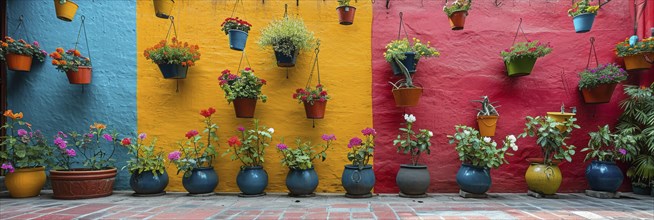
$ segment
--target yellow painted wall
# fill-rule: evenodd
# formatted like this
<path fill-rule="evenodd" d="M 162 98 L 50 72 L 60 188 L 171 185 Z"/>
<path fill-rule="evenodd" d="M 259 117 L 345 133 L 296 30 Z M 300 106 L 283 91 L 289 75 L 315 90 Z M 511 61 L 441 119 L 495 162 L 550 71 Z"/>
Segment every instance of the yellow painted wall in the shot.
<path fill-rule="evenodd" d="M 301 137 L 319 144 L 321 135 L 325 133 L 336 134 L 338 140 L 328 152 L 328 159 L 324 162 L 314 161 L 320 180 L 317 192 L 343 192 L 340 181 L 343 165 L 348 163 L 346 158 L 348 140 L 355 135 L 361 136 L 360 129 L 372 126 L 371 73 L 371 42 L 372 4 L 368 1 L 359 1 L 353 5 L 357 8 L 354 24 L 350 26 L 339 25 L 335 0 L 302 0 L 298 8 L 295 0 L 243 0 L 243 5 L 239 7 L 236 15 L 253 24 L 246 48 L 250 62 L 257 75 L 269 81 L 262 91 L 269 96 L 268 103 L 257 103 L 256 115 L 262 124 L 275 128 L 274 142 L 267 150 L 265 168 L 269 175 L 268 192 L 286 192 L 285 177 L 288 169 L 280 164 L 280 156 L 274 147 L 281 137 L 285 137 L 286 143 L 293 143 L 294 137 Z M 148 132 L 149 137 L 159 137 L 158 145 L 167 153 L 176 149 L 174 142 L 185 139 L 184 134 L 189 130 L 202 128 L 199 110 L 209 107 L 217 108 L 221 154 L 226 150 L 228 137 L 236 135 L 236 127 L 241 124 L 250 125 L 252 120 L 235 118 L 233 107 L 227 103 L 216 79 L 222 70 L 228 68 L 235 73 L 242 53 L 229 49 L 227 36 L 220 31 L 220 25 L 225 18 L 231 15 L 235 0 L 195 0 L 177 1 L 173 14 L 176 22 L 178 39 L 200 45 L 201 59 L 189 71 L 188 78 L 179 81 L 179 92 L 176 94 L 176 81 L 163 79 L 158 67 L 143 57 L 142 52 L 166 37 L 170 21 L 154 17 L 152 0 L 138 0 L 137 5 L 137 104 L 138 132 Z M 313 51 L 301 52 L 296 67 L 289 69 L 289 78 L 286 80 L 286 69 L 277 67 L 272 49 L 262 49 L 256 43 L 262 30 L 272 18 L 283 17 L 285 2 L 288 6 L 289 15 L 303 18 L 307 26 L 321 41 L 320 65 L 323 82 L 333 98 L 328 103 L 325 119 L 316 121 L 316 127 L 312 129 L 312 121 L 305 118 L 303 106 L 297 103 L 291 96 L 295 89 L 304 87 L 310 73 Z M 217 191 L 239 192 L 236 183 L 236 175 L 241 165 L 239 161 L 230 161 L 228 155 L 213 162 L 220 179 Z M 167 191 L 185 191 L 181 183 L 182 174 L 177 175 L 174 165 L 168 164 L 170 181 Z"/>

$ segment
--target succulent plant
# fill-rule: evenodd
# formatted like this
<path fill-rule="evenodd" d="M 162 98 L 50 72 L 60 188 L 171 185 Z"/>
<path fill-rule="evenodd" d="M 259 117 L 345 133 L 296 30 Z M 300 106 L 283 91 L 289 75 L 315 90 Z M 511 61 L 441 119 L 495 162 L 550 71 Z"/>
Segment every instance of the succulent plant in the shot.
<path fill-rule="evenodd" d="M 498 103 L 496 102 L 490 102 L 488 96 L 481 96 L 482 100 L 473 100 L 473 102 L 476 102 L 481 103 L 481 108 L 477 108 L 478 112 L 479 111 L 477 116 L 489 116 L 493 115 L 495 116 L 499 116 L 499 114 L 496 109 L 497 108 L 501 106 L 494 106 L 495 103 Z"/>

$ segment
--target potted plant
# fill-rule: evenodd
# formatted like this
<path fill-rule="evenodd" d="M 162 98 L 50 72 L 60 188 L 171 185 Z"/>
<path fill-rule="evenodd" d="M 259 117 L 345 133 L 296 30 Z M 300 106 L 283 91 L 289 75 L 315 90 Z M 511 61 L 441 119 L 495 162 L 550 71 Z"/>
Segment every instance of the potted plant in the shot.
<path fill-rule="evenodd" d="M 505 158 L 506 155 L 514 155 L 506 151 L 510 149 L 517 152 L 516 137 L 513 135 L 506 136 L 500 149 L 498 144 L 489 137 L 485 137 L 479 133 L 476 129 L 462 125 L 455 126 L 456 133 L 453 135 L 448 135 L 449 144 L 454 144 L 462 164 L 456 176 L 457 183 L 462 191 L 474 194 L 484 194 L 489 190 L 491 183 L 490 168 L 498 168 L 503 164 L 508 162 Z"/>
<path fill-rule="evenodd" d="M 650 60 L 654 59 L 654 37 L 649 37 L 630 45 L 629 38 L 625 39 L 625 41 L 619 42 L 616 45 L 615 49 L 617 57 L 623 57 L 625 65 L 625 70 L 645 70 L 651 68 L 652 64 L 649 62 L 647 62 L 646 56 L 650 58 Z"/>
<path fill-rule="evenodd" d="M 156 17 L 162 18 L 164 19 L 168 19 L 172 13 L 175 0 L 153 0 L 153 3 Z"/>
<path fill-rule="evenodd" d="M 453 30 L 460 30 L 464 29 L 465 20 L 471 7 L 471 0 L 455 0 L 452 4 L 448 6 L 446 1 L 446 4 L 443 8 L 443 10 L 446 14 L 448 16 L 452 31 Z"/>
<path fill-rule="evenodd" d="M 397 62 L 400 66 L 405 76 L 405 79 L 401 79 L 394 83 L 393 82 L 389 82 L 393 87 L 392 91 L 397 108 L 398 107 L 410 107 L 415 106 L 418 104 L 420 96 L 422 95 L 423 88 L 418 86 L 414 85 L 412 77 L 409 73 L 406 67 L 401 63 Z"/>
<path fill-rule="evenodd" d="M 182 42 L 173 37 L 171 45 L 167 44 L 166 40 L 161 41 L 152 47 L 145 50 L 144 53 L 145 60 L 152 60 L 153 63 L 157 64 L 165 79 L 182 79 L 186 78 L 188 67 L 194 66 L 196 61 L 200 59 L 199 46 L 197 45 L 191 45 L 186 42 Z"/>
<path fill-rule="evenodd" d="M 342 25 L 352 25 L 353 23 L 354 18 L 356 10 L 356 8 L 352 6 L 350 6 L 350 1 L 352 0 L 337 0 L 339 5 L 336 9 L 338 13 L 339 17 L 339 23 Z"/>
<path fill-rule="evenodd" d="M 557 192 L 562 180 L 562 176 L 558 164 L 564 159 L 569 162 L 573 161 L 571 156 L 575 154 L 575 146 L 565 143 L 570 137 L 571 132 L 575 129 L 581 128 L 576 123 L 576 118 L 572 117 L 562 122 L 557 121 L 553 118 L 548 116 L 547 117 L 539 116 L 535 117 L 527 116 L 524 131 L 517 137 L 537 137 L 536 144 L 540 146 L 543 154 L 543 158 L 528 158 L 530 165 L 526 172 L 525 177 L 529 190 L 544 195 L 553 195 Z M 561 126 L 564 130 L 559 130 Z"/>
<path fill-rule="evenodd" d="M 568 10 L 568 15 L 573 18 L 573 22 L 576 33 L 582 33 L 589 32 L 592 27 L 595 18 L 600 7 L 599 5 L 593 6 L 590 4 L 589 0 L 578 0 L 573 4 L 571 9 Z"/>
<path fill-rule="evenodd" d="M 70 84 L 90 84 L 92 77 L 92 65 L 89 57 L 83 57 L 79 51 L 74 49 L 70 49 L 64 52 L 64 48 L 57 48 L 56 51 L 50 54 L 50 57 L 53 58 L 52 63 L 56 68 L 59 71 L 66 74 Z"/>
<path fill-rule="evenodd" d="M 371 191 L 375 183 L 375 175 L 369 162 L 373 155 L 374 151 L 374 139 L 376 135 L 376 131 L 372 128 L 366 128 L 360 132 L 364 135 L 365 141 L 357 137 L 351 138 L 347 147 L 352 150 L 347 155 L 348 160 L 353 163 L 351 164 L 345 165 L 341 180 L 342 180 L 342 185 L 346 191 L 345 196 L 351 198 L 367 198 L 372 196 Z"/>
<path fill-rule="evenodd" d="M 64 21 L 70 22 L 73 20 L 77 10 L 79 7 L 76 3 L 70 0 L 54 0 L 54 2 L 56 13 L 57 18 Z"/>
<path fill-rule="evenodd" d="M 305 89 L 300 88 L 293 94 L 293 98 L 298 100 L 299 103 L 303 103 L 305 109 L 306 117 L 310 119 L 320 119 L 324 118 L 327 101 L 331 98 L 327 92 L 321 84 L 317 84 L 315 89 L 308 87 Z"/>
<path fill-rule="evenodd" d="M 123 169 L 127 168 L 131 176 L 129 181 L 131 188 L 135 191 L 134 196 L 155 196 L 165 194 L 164 190 L 168 184 L 169 178 L 166 170 L 164 156 L 162 150 L 155 153 L 156 143 L 156 137 L 148 146 L 144 143 L 147 136 L 147 133 L 140 133 L 137 138 L 132 139 L 136 141 L 127 145 L 129 155 L 132 155 Z"/>
<path fill-rule="evenodd" d="M 440 54 L 436 49 L 430 46 L 430 42 L 427 42 L 427 44 L 423 44 L 419 39 L 413 38 L 413 45 L 411 45 L 407 38 L 403 38 L 405 39 L 391 41 L 390 43 L 386 45 L 386 50 L 384 53 L 384 57 L 388 63 L 390 63 L 391 67 L 393 71 L 396 76 L 402 75 L 402 70 L 400 63 L 407 68 L 408 72 L 412 74 L 416 72 L 418 61 L 422 58 L 438 57 Z"/>
<path fill-rule="evenodd" d="M 406 124 L 406 128 L 400 128 L 400 133 L 393 142 L 393 145 L 397 147 L 397 153 L 408 154 L 411 156 L 411 164 L 401 164 L 396 177 L 396 182 L 400 190 L 399 196 L 404 197 L 416 198 L 427 196 L 426 192 L 430 184 L 430 176 L 428 168 L 425 164 L 419 164 L 419 160 L 422 153 L 430 154 L 430 148 L 431 144 L 430 140 L 434 133 L 426 129 L 419 129 L 418 132 L 413 130 L 413 125 L 416 120 L 415 116 L 411 114 L 405 114 L 404 117 Z"/>
<path fill-rule="evenodd" d="M 482 106 L 478 109 L 477 119 L 477 123 L 479 128 L 479 132 L 482 137 L 493 137 L 495 134 L 497 122 L 499 115 L 496 108 L 500 106 L 492 106 L 497 102 L 490 102 L 487 96 L 481 96 L 482 100 L 473 100 L 473 102 L 479 102 Z"/>
<path fill-rule="evenodd" d="M 590 159 L 594 159 L 586 168 L 585 175 L 591 189 L 595 191 L 616 192 L 621 185 L 624 177 L 622 172 L 615 162 L 619 160 L 630 161 L 637 152 L 635 144 L 636 144 L 635 138 L 630 135 L 615 134 L 611 132 L 608 125 L 600 127 L 598 131 L 589 133 L 590 138 L 588 143 L 588 147 L 582 149 L 581 152 L 587 152 L 584 162 Z"/>
<path fill-rule="evenodd" d="M 258 44 L 262 47 L 270 47 L 274 50 L 277 61 L 277 65 L 280 67 L 291 67 L 295 66 L 297 55 L 300 50 L 307 50 L 313 48 L 315 39 L 313 32 L 309 31 L 302 20 L 298 18 L 286 17 L 285 18 L 272 20 L 267 27 L 263 29 Z"/>
<path fill-rule="evenodd" d="M 618 83 L 627 79 L 627 72 L 616 64 L 612 63 L 598 66 L 597 68 L 587 69 L 579 73 L 580 79 L 578 87 L 582 92 L 585 102 L 589 104 L 606 103 L 610 102 L 614 89 Z"/>
<path fill-rule="evenodd" d="M 89 127 L 89 132 L 83 133 L 71 132 L 67 134 L 59 130 L 53 142 L 58 153 L 56 158 L 57 164 L 53 170 L 50 170 L 50 177 L 53 193 L 53 198 L 60 199 L 82 199 L 102 197 L 108 196 L 112 194 L 117 170 L 114 166 L 115 160 L 112 158 L 116 151 L 116 147 L 120 145 L 126 146 L 130 143 L 128 138 L 119 141 L 117 132 L 108 133 L 106 125 L 99 123 L 95 123 Z M 104 151 L 109 147 L 105 145 L 110 145 L 111 152 Z M 72 166 L 75 164 L 82 164 L 82 166 Z"/>
<path fill-rule="evenodd" d="M 277 149 L 283 155 L 281 162 L 282 164 L 290 169 L 286 177 L 286 186 L 290 192 L 288 196 L 297 197 L 315 196 L 314 192 L 318 185 L 319 179 L 313 165 L 313 160 L 320 157 L 321 161 L 325 160 L 327 155 L 326 153 L 332 141 L 336 140 L 335 135 L 323 134 L 322 138 L 326 143 L 319 146 L 312 145 L 311 142 L 304 142 L 299 138 L 296 140 L 297 148 L 290 148 L 282 142 L 277 145 Z M 320 151 L 315 149 L 321 147 Z"/>
<path fill-rule="evenodd" d="M 38 196 L 46 181 L 45 165 L 48 165 L 52 152 L 47 144 L 44 136 L 39 130 L 33 131 L 30 124 L 22 120 L 23 116 L 23 112 L 15 113 L 11 110 L 6 110 L 3 115 L 8 119 L 2 127 L 6 132 L 7 135 L 0 137 L 2 151 L 0 151 L 0 158 L 3 162 L 0 168 L 6 171 L 6 176 L 4 181 L 11 197 L 16 198 L 21 198 Z"/>
<path fill-rule="evenodd" d="M 212 122 L 212 115 L 217 111 L 211 107 L 200 111 L 200 115 L 204 117 L 203 122 L 205 126 L 203 133 L 207 135 L 203 138 L 197 130 L 190 130 L 184 136 L 188 139 L 184 142 L 178 142 L 179 149 L 168 154 L 168 159 L 175 164 L 178 170 L 177 173 L 184 172 L 182 180 L 183 187 L 191 194 L 205 194 L 212 193 L 218 184 L 219 180 L 213 166 L 213 160 L 217 153 L 214 143 L 219 140 L 217 133 L 218 126 Z M 206 143 L 202 142 L 202 138 L 206 140 Z"/>
<path fill-rule="evenodd" d="M 227 149 L 223 156 L 232 152 L 231 160 L 238 160 L 242 162 L 242 165 L 236 179 L 238 186 L 242 193 L 238 196 L 253 197 L 265 195 L 265 190 L 268 184 L 268 175 L 263 167 L 265 150 L 269 145 L 272 140 L 272 136 L 274 132 L 274 128 L 267 128 L 264 126 L 259 126 L 259 122 L 255 118 L 253 129 L 247 130 L 241 126 L 238 127 L 241 137 L 233 136 L 228 140 L 228 144 L 231 148 Z"/>
<path fill-rule="evenodd" d="M 252 25 L 246 21 L 238 18 L 238 17 L 233 18 L 228 16 L 221 25 L 221 29 L 225 34 L 229 36 L 230 49 L 239 51 L 243 51 L 245 47 L 247 41 L 248 35 L 249 30 L 251 29 Z"/>
<path fill-rule="evenodd" d="M 261 99 L 264 104 L 267 100 L 267 96 L 262 94 L 261 88 L 267 83 L 266 80 L 259 78 L 254 75 L 254 70 L 248 67 L 240 71 L 240 76 L 233 74 L 227 69 L 223 70 L 220 77 L 218 78 L 220 87 L 224 92 L 228 103 L 234 103 L 235 114 L 237 118 L 253 118 L 256 106 L 257 100 Z"/>
<path fill-rule="evenodd" d="M 501 52 L 507 71 L 508 76 L 513 77 L 529 75 L 531 72 L 536 62 L 537 58 L 542 57 L 552 52 L 552 47 L 548 44 L 543 44 L 538 41 L 528 41 L 526 42 L 519 42 L 515 43 L 512 47 L 505 50 Z"/>
<path fill-rule="evenodd" d="M 4 40 L 0 42 L 0 60 L 6 60 L 7 68 L 14 71 L 22 71 L 29 72 L 31 68 L 32 60 L 33 58 L 37 58 L 41 62 L 43 62 L 47 53 L 45 50 L 41 50 L 39 43 L 35 40 L 31 45 L 24 40 L 19 38 L 18 42 L 10 37 L 6 36 Z"/>

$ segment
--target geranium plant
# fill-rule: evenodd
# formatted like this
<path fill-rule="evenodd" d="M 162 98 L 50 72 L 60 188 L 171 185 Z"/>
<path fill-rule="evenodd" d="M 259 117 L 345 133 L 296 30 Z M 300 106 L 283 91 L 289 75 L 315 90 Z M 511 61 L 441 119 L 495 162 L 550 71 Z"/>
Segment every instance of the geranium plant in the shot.
<path fill-rule="evenodd" d="M 537 58 L 542 57 L 552 52 L 552 48 L 549 43 L 543 44 L 536 40 L 535 41 L 519 42 L 515 43 L 511 48 L 506 49 L 501 52 L 502 57 L 505 62 L 509 63 L 518 58 Z"/>
<path fill-rule="evenodd" d="M 223 156 L 230 153 L 232 153 L 231 160 L 240 160 L 243 164 L 242 168 L 247 167 L 262 166 L 265 161 L 264 157 L 265 153 L 265 148 L 268 147 L 272 140 L 272 136 L 275 132 L 273 128 L 268 128 L 265 126 L 260 126 L 258 120 L 254 119 L 254 128 L 246 131 L 244 127 L 240 126 L 236 129 L 240 132 L 241 137 L 233 136 L 228 140 L 229 147 Z"/>
<path fill-rule="evenodd" d="M 17 40 L 17 41 L 10 37 L 6 36 L 4 40 L 0 41 L 0 60 L 5 60 L 5 55 L 9 53 L 13 54 L 24 55 L 33 57 L 37 59 L 41 62 L 43 62 L 47 54 L 46 50 L 40 50 L 40 45 L 36 40 L 31 44 L 22 39 Z"/>
<path fill-rule="evenodd" d="M 109 168 L 114 166 L 115 160 L 112 158 L 117 149 L 117 146 L 124 145 L 130 139 L 118 140 L 118 132 L 108 132 L 106 124 L 95 123 L 89 127 L 89 131 L 84 133 L 78 133 L 74 131 L 67 134 L 61 131 L 58 132 L 53 142 L 60 155 L 56 158 L 57 162 L 55 169 L 66 170 L 74 170 L 73 164 L 81 162 L 83 167 L 92 170 L 100 170 Z M 107 145 L 111 145 L 111 152 L 106 151 Z M 80 160 L 74 157 L 81 155 Z"/>
<path fill-rule="evenodd" d="M 449 144 L 454 144 L 460 160 L 464 163 L 469 164 L 476 167 L 497 168 L 503 164 L 508 162 L 504 157 L 508 155 L 511 157 L 512 153 L 506 152 L 510 149 L 514 151 L 518 151 L 518 147 L 516 144 L 516 137 L 513 135 L 506 136 L 502 144 L 501 148 L 498 148 L 498 143 L 490 137 L 482 137 L 477 129 L 462 125 L 455 125 L 456 134 L 452 135 L 448 135 Z"/>
<path fill-rule="evenodd" d="M 177 174 L 184 171 L 184 177 L 190 177 L 192 173 L 191 171 L 196 168 L 209 167 L 213 167 L 213 160 L 217 154 L 215 145 L 219 140 L 217 133 L 218 127 L 219 126 L 212 121 L 212 115 L 217 111 L 211 107 L 210 108 L 201 110 L 199 115 L 203 116 L 203 122 L 205 127 L 202 133 L 205 134 L 205 137 L 201 136 L 197 130 L 191 130 L 186 133 L 185 136 L 187 140 L 178 142 L 177 144 L 179 149 L 168 154 L 168 158 L 178 169 Z"/>
<path fill-rule="evenodd" d="M 48 165 L 49 159 L 52 153 L 43 134 L 39 130 L 33 131 L 31 127 L 31 124 L 22 120 L 23 116 L 23 112 L 15 113 L 11 110 L 8 110 L 4 112 L 3 116 L 7 118 L 6 122 L 1 128 L 6 130 L 6 135 L 0 137 L 1 142 L 0 145 L 3 148 L 0 152 L 0 157 L 3 161 L 1 168 L 10 173 L 14 173 L 14 169 L 21 168 L 33 168 Z"/>
<path fill-rule="evenodd" d="M 150 172 L 156 176 L 163 174 L 165 171 L 165 164 L 164 153 L 161 151 L 155 153 L 156 143 L 156 137 L 151 141 L 149 145 L 144 144 L 147 137 L 147 133 L 140 133 L 135 139 L 134 143 L 128 143 L 126 142 L 128 150 L 128 154 L 132 156 L 127 161 L 127 165 L 122 169 L 127 168 L 130 174 L 139 174 L 145 172 Z"/>
<path fill-rule="evenodd" d="M 302 19 L 290 17 L 284 17 L 286 18 L 272 20 L 267 27 L 262 30 L 261 37 L 258 42 L 259 45 L 263 47 L 272 47 L 274 51 L 281 53 L 287 56 L 292 56 L 299 51 L 313 48 L 315 40 L 313 32 L 309 31 L 306 27 Z"/>
<path fill-rule="evenodd" d="M 586 69 L 579 73 L 580 78 L 579 85 L 579 89 L 596 87 L 601 84 L 607 84 L 618 83 L 627 79 L 627 72 L 616 64 L 613 63 L 601 65 L 595 68 L 590 69 Z"/>
<path fill-rule="evenodd" d="M 626 134 L 612 133 L 608 125 L 604 125 L 603 127 L 600 127 L 598 131 L 589 133 L 590 138 L 588 143 L 588 147 L 582 149 L 581 152 L 585 152 L 588 151 L 584 160 L 594 159 L 600 161 L 614 162 L 619 160 L 626 161 L 630 161 L 637 153 L 636 140 L 633 136 Z"/>
<path fill-rule="evenodd" d="M 238 98 L 242 98 L 261 99 L 263 103 L 267 101 L 267 96 L 262 94 L 261 89 L 266 84 L 266 80 L 261 79 L 254 75 L 254 70 L 248 67 L 240 71 L 241 75 L 232 74 L 228 69 L 222 71 L 221 75 L 218 79 L 220 87 L 225 93 L 225 97 L 229 103 Z"/>
<path fill-rule="evenodd" d="M 535 117 L 527 116 L 524 131 L 518 137 L 522 138 L 527 136 L 532 137 L 537 137 L 536 142 L 541 148 L 544 160 L 543 159 L 544 164 L 551 165 L 553 160 L 562 160 L 564 159 L 569 162 L 573 161 L 571 156 L 575 154 L 575 146 L 567 144 L 566 142 L 570 137 L 571 132 L 575 129 L 581 128 L 575 123 L 577 119 L 572 116 L 563 122 L 559 122 L 554 119 L 555 118 L 539 116 Z"/>
<path fill-rule="evenodd" d="M 239 30 L 248 33 L 252 26 L 251 24 L 244 20 L 238 18 L 238 17 L 233 18 L 231 17 L 227 17 L 221 25 L 221 30 L 227 34 L 229 33 L 229 30 Z"/>
<path fill-rule="evenodd" d="M 434 48 L 430 46 L 430 41 L 425 44 L 420 40 L 416 38 L 412 38 L 413 44 L 412 46 L 406 37 L 400 40 L 394 40 L 386 45 L 386 52 L 383 54 L 387 62 L 397 62 L 406 59 L 405 53 L 410 52 L 416 52 L 415 58 L 416 62 L 422 58 L 437 57 L 441 54 Z"/>
<path fill-rule="evenodd" d="M 377 133 L 373 128 L 366 128 L 360 132 L 364 135 L 365 141 L 357 137 L 350 139 L 348 146 L 351 150 L 347 155 L 348 160 L 353 163 L 351 165 L 357 166 L 361 169 L 368 165 L 370 159 L 373 155 L 375 146 L 374 140 Z"/>
<path fill-rule="evenodd" d="M 277 145 L 277 150 L 281 153 L 283 157 L 281 161 L 282 165 L 286 166 L 292 169 L 297 169 L 304 170 L 308 169 L 313 168 L 313 160 L 320 157 L 321 161 L 325 160 L 327 155 L 326 152 L 329 148 L 332 141 L 336 140 L 335 135 L 324 134 L 321 139 L 325 141 L 325 144 L 319 145 L 312 145 L 311 142 L 303 142 L 299 137 L 296 141 L 297 148 L 291 148 L 282 142 Z M 319 152 L 316 148 L 322 148 Z"/>
<path fill-rule="evenodd" d="M 615 47 L 616 55 L 619 57 L 631 56 L 640 54 L 645 53 L 654 53 L 654 39 L 653 37 L 649 37 L 635 43 L 633 46 L 629 44 L 629 38 L 628 38 L 621 42 L 617 43 Z"/>
<path fill-rule="evenodd" d="M 455 0 L 449 5 L 446 4 L 443 8 L 443 10 L 449 18 L 453 13 L 460 11 L 466 11 L 470 10 L 471 6 L 471 0 Z"/>
<path fill-rule="evenodd" d="M 573 4 L 571 9 L 568 10 L 568 14 L 570 17 L 574 17 L 581 14 L 587 13 L 596 14 L 600 7 L 597 5 L 594 6 L 590 4 L 589 0 L 579 0 Z"/>
<path fill-rule="evenodd" d="M 64 48 L 57 48 L 55 52 L 51 53 L 49 56 L 53 58 L 52 63 L 60 72 L 66 73 L 69 71 L 78 71 L 78 67 L 83 66 L 91 66 L 91 60 L 87 57 L 83 57 L 79 51 L 74 49 L 70 49 L 64 52 Z"/>
<path fill-rule="evenodd" d="M 422 153 L 430 154 L 430 149 L 431 144 L 430 140 L 434 133 L 426 129 L 419 129 L 418 132 L 415 132 L 412 127 L 416 120 L 415 116 L 411 114 L 405 114 L 404 118 L 406 122 L 406 128 L 400 128 L 401 133 L 397 135 L 397 138 L 393 141 L 393 145 L 397 147 L 397 151 L 402 153 L 411 155 L 411 161 L 414 166 L 418 165 L 419 158 Z"/>
<path fill-rule="evenodd" d="M 302 102 L 310 103 L 312 106 L 316 101 L 323 102 L 328 100 L 331 98 L 328 94 L 327 92 L 321 84 L 317 84 L 319 85 L 316 85 L 315 89 L 309 87 L 305 89 L 301 88 L 295 90 L 297 91 L 292 95 L 293 99 L 297 99 L 299 103 L 304 103 Z"/>
<path fill-rule="evenodd" d="M 200 59 L 199 45 L 192 45 L 187 42 L 178 41 L 174 36 L 169 45 L 166 40 L 162 40 L 157 44 L 152 47 L 145 50 L 143 54 L 147 61 L 148 59 L 157 64 L 175 64 L 189 67 L 195 65 L 195 62 Z"/>

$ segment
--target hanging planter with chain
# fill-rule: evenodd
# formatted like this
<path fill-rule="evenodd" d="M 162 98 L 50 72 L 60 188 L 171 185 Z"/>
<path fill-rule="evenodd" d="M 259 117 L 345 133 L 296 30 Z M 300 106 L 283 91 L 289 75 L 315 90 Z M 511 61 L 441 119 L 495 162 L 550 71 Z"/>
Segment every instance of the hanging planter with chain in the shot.
<path fill-rule="evenodd" d="M 451 5 L 447 6 L 448 0 L 446 0 L 443 10 L 448 17 L 450 24 L 452 30 L 463 30 L 464 28 L 465 20 L 471 7 L 471 1 L 473 0 L 468 0 L 454 1 Z"/>
<path fill-rule="evenodd" d="M 602 5 L 598 5 L 592 6 L 588 0 L 578 0 L 577 2 L 573 3 L 572 8 L 568 10 L 568 15 L 573 18 L 573 23 L 576 33 L 585 33 L 590 31 L 598 11 Z"/>
<path fill-rule="evenodd" d="M 55 7 L 56 13 L 57 18 L 64 21 L 70 22 L 73 20 L 77 10 L 79 7 L 76 3 L 70 0 L 54 0 Z"/>
<path fill-rule="evenodd" d="M 173 9 L 175 1 L 176 0 L 153 0 L 153 3 L 155 12 L 155 16 L 160 18 L 167 19 L 171 16 Z"/>
<path fill-rule="evenodd" d="M 259 78 L 254 75 L 254 70 L 249 67 L 245 67 L 242 71 L 240 68 L 244 57 L 250 67 L 250 63 L 244 50 L 243 52 L 237 69 L 239 70 L 240 74 L 232 74 L 230 70 L 226 69 L 221 72 L 221 76 L 218 78 L 220 87 L 224 91 L 226 99 L 228 103 L 233 103 L 235 112 L 237 118 L 253 118 L 254 116 L 257 102 L 260 98 L 264 104 L 267 100 L 267 96 L 262 94 L 261 88 L 267 83 L 266 80 Z"/>
<path fill-rule="evenodd" d="M 350 5 L 350 0 L 338 0 L 339 5 L 336 9 L 338 13 L 339 17 L 339 23 L 342 25 L 352 25 L 353 23 L 354 18 L 356 10 L 356 8 Z"/>
<path fill-rule="evenodd" d="M 30 44 L 29 41 L 29 34 L 24 26 L 23 17 L 21 14 L 16 30 L 14 32 L 17 36 L 20 30 L 24 30 L 28 42 L 22 39 L 16 40 L 10 37 L 6 36 L 4 40 L 0 41 L 0 60 L 6 60 L 6 63 L 9 70 L 18 71 L 29 72 L 31 68 L 33 57 L 38 59 L 41 62 L 43 62 L 47 53 L 46 51 L 40 49 L 40 44 L 36 41 Z"/>
<path fill-rule="evenodd" d="M 81 22 L 75 47 L 66 51 L 62 48 L 57 48 L 55 52 L 51 53 L 49 57 L 53 58 L 52 64 L 60 71 L 66 73 L 68 79 L 70 84 L 86 85 L 91 83 L 92 75 L 92 71 L 90 47 L 88 41 L 88 39 L 85 27 L 85 16 L 81 15 Z M 82 31 L 84 31 L 85 40 L 88 56 L 89 57 L 84 57 L 77 48 Z"/>
<path fill-rule="evenodd" d="M 151 60 L 157 64 L 162 74 L 165 79 L 185 79 L 188 71 L 188 67 L 194 66 L 196 61 L 200 59 L 199 46 L 197 45 L 191 45 L 186 42 L 178 41 L 177 38 L 176 27 L 174 21 L 174 17 L 170 16 L 171 23 L 165 39 L 152 47 L 145 50 L 144 52 L 144 56 L 147 60 Z M 171 44 L 168 44 L 168 38 L 170 35 L 172 29 L 174 36 L 171 40 Z"/>
<path fill-rule="evenodd" d="M 431 47 L 429 40 L 426 44 L 414 37 L 410 43 L 409 36 L 403 21 L 403 13 L 400 13 L 400 27 L 398 31 L 398 39 L 392 41 L 385 46 L 386 50 L 383 55 L 387 62 L 390 64 L 395 76 L 402 76 L 402 71 L 399 64 L 401 63 L 408 71 L 411 75 L 417 71 L 417 65 L 420 59 L 423 58 L 438 57 L 440 54 L 435 48 Z M 402 29 L 404 30 L 405 38 L 401 38 Z"/>
<path fill-rule="evenodd" d="M 623 69 L 615 63 L 599 65 L 598 59 L 594 44 L 595 39 L 592 37 L 590 38 L 591 48 L 589 54 L 587 65 L 584 71 L 580 72 L 579 90 L 581 90 L 585 103 L 590 104 L 597 104 L 610 102 L 612 95 L 617 84 L 627 79 L 627 71 Z M 594 53 L 597 67 L 592 69 L 589 69 L 591 58 Z"/>
<path fill-rule="evenodd" d="M 267 27 L 262 30 L 261 38 L 259 39 L 258 44 L 263 47 L 272 47 L 274 51 L 277 62 L 277 66 L 282 67 L 294 67 L 298 53 L 302 50 L 308 50 L 309 48 L 313 48 L 315 39 L 314 38 L 313 32 L 309 31 L 302 20 L 298 18 L 292 18 L 287 15 L 287 5 L 285 5 L 285 13 L 284 18 L 271 21 Z"/>
<path fill-rule="evenodd" d="M 522 22 L 522 18 L 520 18 L 520 22 L 514 38 L 512 47 L 504 50 L 500 54 L 503 58 L 507 71 L 508 77 L 513 77 L 529 75 L 533 69 L 537 59 L 551 53 L 552 49 L 549 43 L 545 44 L 535 41 L 528 40 L 521 26 Z M 516 42 L 517 37 L 521 30 L 525 42 Z"/>
<path fill-rule="evenodd" d="M 315 57 L 314 61 L 309 78 L 306 84 L 304 89 L 302 88 L 296 89 L 296 91 L 293 95 L 293 98 L 298 100 L 299 103 L 303 103 L 304 105 L 306 116 L 309 119 L 323 119 L 325 113 L 327 101 L 331 98 L 328 94 L 327 91 L 321 83 L 319 64 L 318 58 L 319 50 L 320 43 L 318 41 L 315 51 Z M 314 68 L 317 70 L 317 75 L 318 83 L 315 87 L 315 89 L 310 87 L 310 84 L 312 80 Z"/>
<path fill-rule="evenodd" d="M 244 20 L 238 17 L 234 17 L 235 12 L 237 11 L 237 7 L 240 2 L 242 5 L 242 0 L 236 0 L 231 16 L 225 19 L 221 25 L 221 29 L 225 34 L 229 36 L 229 41 L 230 49 L 239 51 L 243 51 L 245 48 L 249 32 L 252 26 L 251 24 Z"/>

